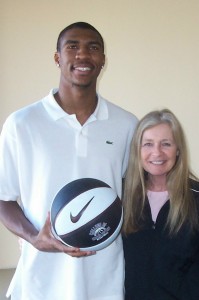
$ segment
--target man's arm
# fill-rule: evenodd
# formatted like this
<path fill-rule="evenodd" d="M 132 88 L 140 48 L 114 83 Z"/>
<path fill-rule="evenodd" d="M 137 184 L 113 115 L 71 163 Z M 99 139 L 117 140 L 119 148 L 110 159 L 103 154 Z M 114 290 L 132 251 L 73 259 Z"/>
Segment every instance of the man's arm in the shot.
<path fill-rule="evenodd" d="M 0 220 L 8 230 L 32 244 L 35 248 L 41 251 L 48 252 L 63 252 L 72 256 L 77 257 L 85 256 L 90 255 L 96 252 L 86 251 L 84 252 L 79 250 L 78 248 L 67 247 L 67 246 L 63 244 L 54 237 L 51 231 L 50 216 L 48 215 L 43 228 L 39 231 L 35 228 L 31 222 L 27 219 L 18 203 L 15 201 L 4 201 L 0 200 Z"/>
<path fill-rule="evenodd" d="M 15 201 L 1 201 L 0 199 L 0 219 L 6 228 L 16 235 L 21 237 L 27 241 L 31 243 L 32 238 L 33 238 L 39 233 L 36 229 L 29 221 L 25 216 L 21 208 L 17 202 Z"/>

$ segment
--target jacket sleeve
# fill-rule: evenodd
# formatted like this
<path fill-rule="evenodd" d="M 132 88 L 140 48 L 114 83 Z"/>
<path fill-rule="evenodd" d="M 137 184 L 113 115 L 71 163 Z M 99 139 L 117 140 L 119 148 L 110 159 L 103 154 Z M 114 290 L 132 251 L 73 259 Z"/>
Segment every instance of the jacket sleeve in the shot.
<path fill-rule="evenodd" d="M 192 255 L 192 260 L 190 261 L 190 265 L 183 281 L 182 290 L 182 299 L 185 300 L 198 300 L 199 298 L 199 229 L 195 236 L 194 240 L 195 246 L 195 252 L 193 256 Z M 199 217 L 199 183 L 196 181 L 192 180 L 191 183 L 191 188 L 194 194 L 194 197 L 196 201 L 196 205 L 198 212 L 198 219 Z"/>
<path fill-rule="evenodd" d="M 196 255 L 196 256 L 193 260 L 191 265 L 183 281 L 181 292 L 182 297 L 179 299 L 186 300 L 198 300 L 199 298 L 199 248 L 196 254 Z M 198 235 L 198 241 L 199 239 L 199 233 Z"/>

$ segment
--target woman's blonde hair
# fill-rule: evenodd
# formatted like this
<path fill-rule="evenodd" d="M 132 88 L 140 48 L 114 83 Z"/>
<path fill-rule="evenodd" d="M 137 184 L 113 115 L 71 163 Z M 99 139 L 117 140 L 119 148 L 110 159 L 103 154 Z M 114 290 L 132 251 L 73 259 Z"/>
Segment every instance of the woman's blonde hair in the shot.
<path fill-rule="evenodd" d="M 189 170 L 188 157 L 188 153 L 184 133 L 182 128 L 176 116 L 169 109 L 165 109 L 158 111 L 152 111 L 143 117 L 138 124 L 132 141 L 130 153 L 129 163 L 125 179 L 123 199 L 124 213 L 123 233 L 127 234 L 138 231 L 140 228 L 141 221 L 144 220 L 144 210 L 146 199 L 146 188 L 147 174 L 141 164 L 141 144 L 144 131 L 157 125 L 166 123 L 170 126 L 178 151 L 178 155 L 176 158 L 176 162 L 174 166 L 167 175 L 167 188 L 170 200 L 170 209 L 166 225 L 168 226 L 170 234 L 176 234 L 182 226 L 187 220 L 190 224 L 191 228 L 198 226 L 198 220 L 194 203 L 192 200 L 192 194 L 189 187 L 189 177 L 196 178 Z"/>

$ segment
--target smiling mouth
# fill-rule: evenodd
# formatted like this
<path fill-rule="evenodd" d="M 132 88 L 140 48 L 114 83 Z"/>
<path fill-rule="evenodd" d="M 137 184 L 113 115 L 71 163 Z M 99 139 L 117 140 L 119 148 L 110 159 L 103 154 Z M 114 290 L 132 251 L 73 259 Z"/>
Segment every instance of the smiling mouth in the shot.
<path fill-rule="evenodd" d="M 157 165 L 161 165 L 165 162 L 163 161 L 150 161 L 151 164 Z"/>
<path fill-rule="evenodd" d="M 90 67 L 77 67 L 73 69 L 78 70 L 83 72 L 92 70 L 91 69 Z"/>

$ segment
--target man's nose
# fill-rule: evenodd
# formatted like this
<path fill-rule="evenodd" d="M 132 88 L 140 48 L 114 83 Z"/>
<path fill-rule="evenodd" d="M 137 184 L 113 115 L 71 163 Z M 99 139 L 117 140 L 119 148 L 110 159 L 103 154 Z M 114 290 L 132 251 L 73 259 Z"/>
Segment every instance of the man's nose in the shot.
<path fill-rule="evenodd" d="M 77 50 L 75 58 L 78 59 L 88 57 L 90 56 L 90 52 L 88 48 L 89 47 L 81 47 L 78 49 Z"/>

